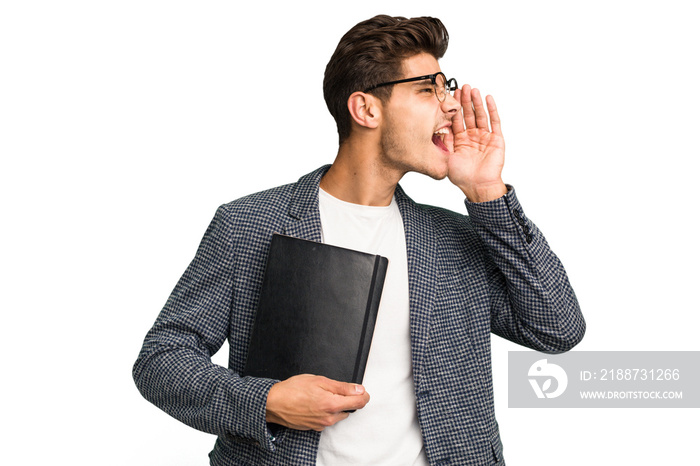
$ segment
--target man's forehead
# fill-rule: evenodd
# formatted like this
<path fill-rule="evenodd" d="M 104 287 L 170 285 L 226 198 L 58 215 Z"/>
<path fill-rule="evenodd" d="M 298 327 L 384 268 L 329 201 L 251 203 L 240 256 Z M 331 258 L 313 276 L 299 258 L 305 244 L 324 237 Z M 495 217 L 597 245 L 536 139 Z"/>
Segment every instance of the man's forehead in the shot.
<path fill-rule="evenodd" d="M 431 55 L 426 53 L 422 53 L 403 60 L 402 64 L 403 78 L 408 78 L 418 76 L 434 74 L 441 71 L 438 61 Z"/>

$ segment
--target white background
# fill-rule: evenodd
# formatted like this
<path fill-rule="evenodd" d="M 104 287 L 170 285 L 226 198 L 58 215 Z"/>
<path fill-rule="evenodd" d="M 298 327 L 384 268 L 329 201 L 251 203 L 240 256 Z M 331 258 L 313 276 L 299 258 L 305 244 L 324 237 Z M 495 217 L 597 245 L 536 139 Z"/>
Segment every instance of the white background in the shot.
<path fill-rule="evenodd" d="M 589 326 L 579 350 L 699 350 L 697 208 L 694 198 L 700 155 L 698 136 L 700 99 L 697 48 L 700 38 L 691 2 L 606 1 L 568 2 L 545 1 L 347 2 L 342 3 L 185 1 L 26 1 L 0 3 L 0 184 L 2 208 L 2 389 L 4 435 L 1 464 L 144 465 L 205 465 L 215 438 L 176 422 L 143 399 L 132 382 L 131 370 L 144 336 L 193 254 L 217 206 L 248 193 L 289 182 L 333 159 L 337 147 L 334 122 L 325 108 L 321 87 L 325 65 L 342 34 L 359 21 L 377 14 L 440 16 L 450 32 L 451 44 L 441 65 L 446 74 L 496 96 L 507 144 L 505 180 L 515 186 L 527 215 L 539 225 L 568 270 Z M 507 405 L 507 351 L 520 348 L 495 336 L 493 346 L 496 408 L 508 465 L 659 465 L 695 462 L 698 409 L 509 409 Z M 407 175 L 402 185 L 416 201 L 463 210 L 461 194 L 449 184 Z"/>

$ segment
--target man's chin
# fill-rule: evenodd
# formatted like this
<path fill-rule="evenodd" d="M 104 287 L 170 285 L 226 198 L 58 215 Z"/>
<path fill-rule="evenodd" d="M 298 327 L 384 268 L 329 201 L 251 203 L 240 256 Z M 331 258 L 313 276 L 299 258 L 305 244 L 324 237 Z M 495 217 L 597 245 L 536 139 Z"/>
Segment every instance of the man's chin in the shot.
<path fill-rule="evenodd" d="M 415 170 L 419 173 L 427 176 L 435 180 L 441 180 L 445 179 L 448 175 L 448 170 L 446 166 L 444 169 L 440 168 L 426 168 L 422 170 Z"/>

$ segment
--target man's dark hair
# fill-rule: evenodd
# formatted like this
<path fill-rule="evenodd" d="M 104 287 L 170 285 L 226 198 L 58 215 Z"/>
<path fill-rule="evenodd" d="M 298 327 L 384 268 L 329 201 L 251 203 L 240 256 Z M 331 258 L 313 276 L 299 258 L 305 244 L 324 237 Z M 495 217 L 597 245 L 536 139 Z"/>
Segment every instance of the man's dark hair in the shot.
<path fill-rule="evenodd" d="M 438 59 L 442 58 L 447 48 L 449 39 L 447 30 L 439 19 L 430 17 L 407 18 L 379 15 L 357 24 L 342 37 L 326 68 L 323 87 L 325 101 L 330 112 L 336 121 L 341 145 L 350 134 L 351 119 L 347 106 L 348 96 L 357 91 L 363 91 L 377 84 L 402 78 L 402 61 L 420 53 L 427 53 Z M 386 86 L 370 91 L 384 103 L 391 97 L 392 86 Z"/>

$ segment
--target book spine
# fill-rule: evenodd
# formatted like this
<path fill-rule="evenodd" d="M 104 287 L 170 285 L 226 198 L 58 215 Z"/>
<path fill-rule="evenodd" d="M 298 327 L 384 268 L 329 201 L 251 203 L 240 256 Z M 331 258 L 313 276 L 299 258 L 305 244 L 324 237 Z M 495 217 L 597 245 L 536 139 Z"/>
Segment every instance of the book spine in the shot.
<path fill-rule="evenodd" d="M 361 384 L 362 382 L 371 344 L 373 334 L 385 278 L 388 266 L 388 258 L 376 255 L 370 289 L 368 295 L 367 305 L 365 311 L 362 332 L 359 345 L 354 373 L 352 382 Z"/>

